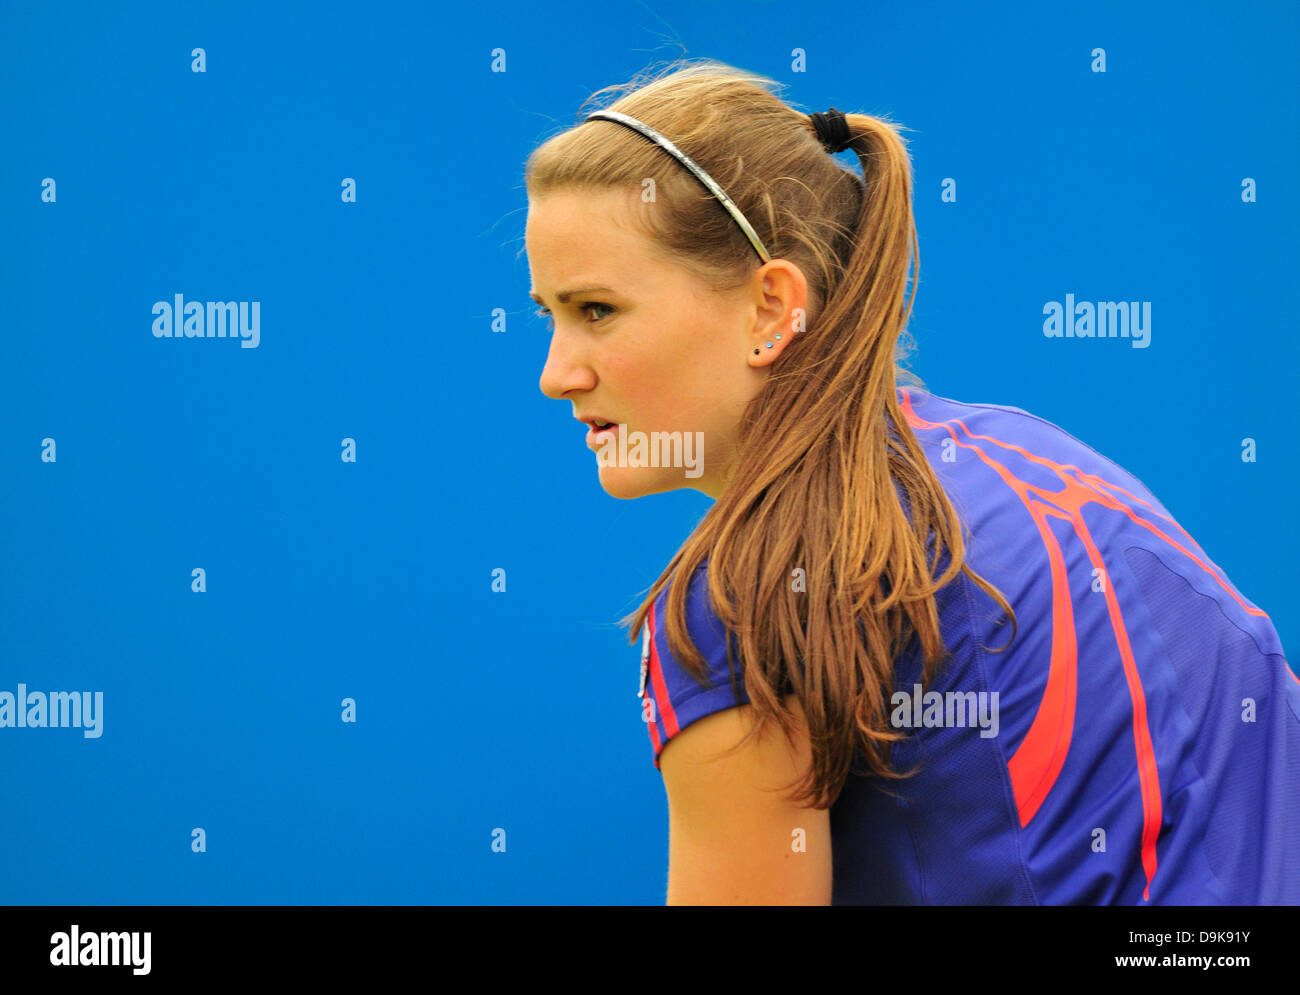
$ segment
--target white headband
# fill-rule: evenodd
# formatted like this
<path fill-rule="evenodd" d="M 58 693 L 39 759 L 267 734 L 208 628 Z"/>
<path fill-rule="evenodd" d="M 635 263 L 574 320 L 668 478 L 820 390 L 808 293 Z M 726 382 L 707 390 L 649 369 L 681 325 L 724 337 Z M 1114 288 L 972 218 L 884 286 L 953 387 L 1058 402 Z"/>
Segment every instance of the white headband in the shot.
<path fill-rule="evenodd" d="M 685 165 L 718 200 L 738 224 L 761 259 L 766 263 L 772 258 L 760 239 L 741 211 L 715 181 L 697 164 L 673 143 L 653 129 L 628 115 L 611 111 L 597 111 L 587 116 L 585 121 L 602 120 L 618 123 L 634 130 L 662 147 Z"/>

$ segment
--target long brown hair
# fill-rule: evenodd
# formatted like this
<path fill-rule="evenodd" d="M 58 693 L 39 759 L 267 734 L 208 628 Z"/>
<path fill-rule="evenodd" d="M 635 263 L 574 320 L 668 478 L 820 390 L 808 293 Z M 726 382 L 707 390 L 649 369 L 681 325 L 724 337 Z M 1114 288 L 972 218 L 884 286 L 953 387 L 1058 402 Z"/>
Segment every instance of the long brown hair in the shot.
<path fill-rule="evenodd" d="M 622 92 L 607 108 L 633 116 L 665 135 L 713 177 L 749 220 L 773 257 L 789 259 L 803 270 L 809 289 L 806 326 L 787 347 L 741 418 L 737 458 L 726 488 L 662 572 L 637 611 L 623 619 L 633 643 L 658 593 L 676 575 L 687 581 L 705 561 L 713 610 L 738 643 L 745 685 L 757 720 L 745 741 L 774 719 L 788 738 L 794 729 L 779 689 L 791 687 L 803 706 L 811 739 L 812 763 L 793 800 L 829 808 L 863 755 L 871 772 L 891 779 L 890 744 L 904 735 L 890 727 L 887 701 L 895 661 L 916 635 L 924 653 L 923 680 L 928 684 L 946 655 L 933 594 L 963 571 L 1016 620 L 1004 596 L 965 565 L 965 530 L 898 405 L 897 383 L 921 384 L 901 365 L 911 341 L 904 333 L 913 301 L 904 301 L 911 249 L 919 276 L 919 251 L 911 206 L 911 162 L 897 126 L 881 116 L 846 114 L 862 175 L 841 165 L 819 142 L 809 117 L 779 99 L 775 81 L 710 60 L 677 60 L 656 74 L 599 91 L 590 100 Z M 645 178 L 654 177 L 658 209 L 644 212 L 644 223 L 668 254 L 718 291 L 745 285 L 759 261 L 741 229 L 687 169 L 653 143 L 617 124 L 593 120 L 559 134 L 532 151 L 524 173 L 530 198 L 555 189 L 641 189 Z M 709 670 L 686 630 L 685 583 L 670 584 L 664 625 L 673 655 L 702 683 Z M 805 591 L 790 582 L 795 568 L 804 570 Z M 950 560 L 941 575 L 934 576 L 945 550 Z M 910 523 L 896 487 L 912 510 Z"/>

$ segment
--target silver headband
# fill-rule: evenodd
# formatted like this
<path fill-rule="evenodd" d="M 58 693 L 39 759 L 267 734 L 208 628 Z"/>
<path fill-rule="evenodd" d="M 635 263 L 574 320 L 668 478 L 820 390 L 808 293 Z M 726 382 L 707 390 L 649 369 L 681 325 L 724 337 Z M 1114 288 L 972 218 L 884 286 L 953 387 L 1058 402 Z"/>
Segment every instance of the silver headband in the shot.
<path fill-rule="evenodd" d="M 771 257 L 760 239 L 741 211 L 714 180 L 697 164 L 673 143 L 652 128 L 625 114 L 611 111 L 597 111 L 587 116 L 584 121 L 603 120 L 618 123 L 634 130 L 662 147 L 685 165 L 718 200 L 740 227 L 764 263 L 770 261 Z"/>

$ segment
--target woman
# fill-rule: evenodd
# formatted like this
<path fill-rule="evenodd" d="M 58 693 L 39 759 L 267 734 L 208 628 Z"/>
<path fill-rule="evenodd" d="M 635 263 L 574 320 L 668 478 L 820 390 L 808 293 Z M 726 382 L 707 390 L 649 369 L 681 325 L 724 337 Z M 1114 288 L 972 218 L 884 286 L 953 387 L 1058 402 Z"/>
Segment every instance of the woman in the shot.
<path fill-rule="evenodd" d="M 777 98 L 772 81 L 708 61 L 674 65 L 534 151 L 527 164 L 527 245 L 534 297 L 554 327 L 540 388 L 587 422 L 603 488 L 621 499 L 692 486 L 716 500 L 627 622 L 643 633 L 642 711 L 669 799 L 669 903 L 1251 904 L 1300 901 L 1300 688 L 1267 615 L 1242 596 L 1140 481 L 1060 429 L 1019 409 L 939 398 L 895 364 L 912 301 L 903 301 L 914 241 L 909 157 L 894 125 L 869 115 L 801 114 Z M 862 176 L 833 158 L 844 148 L 856 152 Z"/>

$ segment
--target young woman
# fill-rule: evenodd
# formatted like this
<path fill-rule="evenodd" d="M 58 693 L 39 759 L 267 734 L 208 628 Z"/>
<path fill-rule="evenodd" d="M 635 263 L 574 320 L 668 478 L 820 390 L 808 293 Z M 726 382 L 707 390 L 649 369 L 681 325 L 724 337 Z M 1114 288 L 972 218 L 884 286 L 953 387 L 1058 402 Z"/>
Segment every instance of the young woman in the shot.
<path fill-rule="evenodd" d="M 713 62 L 688 62 L 627 88 L 613 104 L 537 148 L 527 162 L 527 246 L 534 298 L 554 325 L 540 388 L 587 423 L 604 490 L 623 499 L 692 486 L 716 500 L 627 622 L 643 635 L 642 710 L 670 806 L 668 903 L 1256 904 L 1300 902 L 1300 688 L 1267 615 L 1243 596 L 1139 480 L 1054 425 L 1019 409 L 936 397 L 896 364 L 911 305 L 904 292 L 915 246 L 909 157 L 894 125 L 866 114 L 802 114 L 781 101 L 771 81 Z M 846 148 L 857 153 L 861 176 L 831 155 Z"/>

